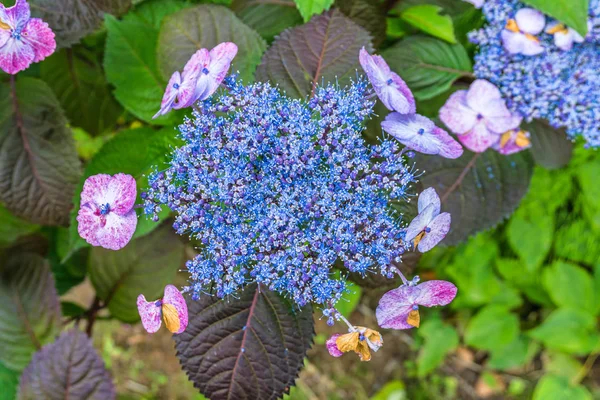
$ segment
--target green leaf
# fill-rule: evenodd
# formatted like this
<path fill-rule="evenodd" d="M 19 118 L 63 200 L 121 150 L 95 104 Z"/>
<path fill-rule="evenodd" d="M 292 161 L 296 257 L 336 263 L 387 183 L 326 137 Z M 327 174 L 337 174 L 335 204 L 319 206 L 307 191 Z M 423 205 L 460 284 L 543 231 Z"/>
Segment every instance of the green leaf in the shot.
<path fill-rule="evenodd" d="M 80 165 L 70 131 L 66 126 L 67 122 L 56 98 L 49 87 L 41 80 L 21 77 L 15 84 L 0 84 L 0 140 L 2 155 L 0 159 L 0 199 L 8 209 L 17 216 L 34 223 L 50 225 L 67 225 L 74 188 L 80 174 Z"/>
<path fill-rule="evenodd" d="M 517 288 L 521 291 L 532 301 L 539 304 L 550 306 L 552 303 L 547 293 L 545 292 L 541 283 L 541 277 L 537 270 L 535 271 L 531 271 L 524 267 L 523 262 L 519 260 L 513 259 L 500 258 L 496 262 L 497 269 L 501 276 L 513 286 Z"/>
<path fill-rule="evenodd" d="M 594 317 L 590 314 L 582 310 L 569 308 L 561 308 L 552 312 L 544 321 L 541 325 L 529 331 L 528 335 L 540 341 L 548 348 L 554 350 L 572 354 L 582 355 L 588 353 L 597 346 L 600 337 L 596 331 L 596 322 Z"/>
<path fill-rule="evenodd" d="M 322 13 L 330 8 L 334 1 L 335 0 L 294 0 L 299 11 L 303 18 L 305 22 L 309 21 L 313 15 Z"/>
<path fill-rule="evenodd" d="M 71 215 L 71 223 L 69 229 L 69 246 L 62 258 L 63 262 L 77 250 L 89 245 L 78 235 L 76 219 L 80 204 L 80 194 L 86 179 L 90 176 L 101 173 L 113 175 L 117 173 L 124 173 L 132 175 L 138 182 L 138 197 L 147 182 L 144 175 L 151 171 L 151 167 L 155 165 L 159 168 L 167 164 L 167 156 L 171 151 L 171 147 L 179 143 L 172 128 L 168 128 L 158 131 L 147 128 L 140 128 L 121 132 L 108 141 L 94 157 L 87 166 L 77 188 L 73 201 L 74 206 Z M 158 225 L 144 217 L 139 217 L 134 238 L 144 236 Z M 166 209 L 162 216 L 166 216 L 168 212 Z"/>
<path fill-rule="evenodd" d="M 144 17 L 137 17 L 133 16 L 120 21 L 107 14 L 105 25 L 108 32 L 107 37 L 104 63 L 107 79 L 115 88 L 114 95 L 119 102 L 129 111 L 137 117 L 147 122 L 157 124 L 172 124 L 176 119 L 175 114 L 171 113 L 153 120 L 152 118 L 159 109 L 167 82 L 163 78 L 158 69 L 156 54 L 159 32 L 153 21 Z M 144 9 L 146 5 L 143 5 L 140 10 Z"/>
<path fill-rule="evenodd" d="M 552 242 L 554 229 L 554 220 L 553 215 L 538 207 L 520 207 L 510 220 L 507 227 L 506 232 L 508 240 L 512 248 L 525 264 L 527 274 L 535 271 L 541 266 L 552 246 Z"/>
<path fill-rule="evenodd" d="M 394 380 L 387 383 L 374 395 L 369 400 L 407 400 L 406 386 L 403 382 L 398 380 Z"/>
<path fill-rule="evenodd" d="M 455 350 L 459 343 L 459 338 L 455 329 L 451 326 L 443 324 L 441 320 L 437 319 L 431 319 L 424 322 L 417 333 L 424 338 L 424 343 L 419 352 L 417 359 L 417 370 L 418 376 L 423 377 L 427 375 L 442 364 L 447 354 Z"/>
<path fill-rule="evenodd" d="M 17 388 L 19 380 L 19 373 L 8 368 L 0 361 L 0 388 L 3 388 L 0 391 L 0 400 L 14 400 L 16 397 Z"/>
<path fill-rule="evenodd" d="M 485 350 L 498 350 L 507 346 L 515 340 L 519 333 L 519 321 L 517 316 L 511 313 L 504 307 L 493 305 L 489 305 L 480 310 L 469 322 L 466 328 L 465 335 L 465 341 L 468 345 Z"/>
<path fill-rule="evenodd" d="M 34 352 L 38 350 L 46 343 L 52 341 L 60 328 L 61 318 L 59 302 L 50 268 L 47 261 L 40 255 L 26 248 L 9 250 L 8 254 L 3 255 L 3 263 L 0 267 L 0 340 L 2 347 L 0 354 L 0 362 L 10 369 L 20 371 L 28 364 Z"/>
<path fill-rule="evenodd" d="M 41 77 L 53 90 L 60 102 L 71 125 L 82 128 L 94 136 L 113 129 L 119 116 L 124 112 L 120 106 L 113 98 L 97 55 L 82 47 L 78 47 L 59 51 L 41 63 Z"/>
<path fill-rule="evenodd" d="M 39 225 L 32 224 L 15 216 L 0 203 L 0 247 L 2 247 L 10 244 L 20 237 L 36 231 L 39 229 Z"/>
<path fill-rule="evenodd" d="M 579 219 L 559 228 L 556 233 L 554 249 L 557 256 L 564 258 L 568 260 L 593 265 L 597 263 L 600 258 L 600 242 L 597 237 L 591 234 L 592 230 L 587 221 Z"/>
<path fill-rule="evenodd" d="M 358 55 L 360 50 L 363 46 L 371 51 L 370 35 L 362 28 L 349 19 L 336 9 L 327 13 L 313 18 L 309 23 L 283 32 L 275 41 L 265 54 L 256 72 L 257 80 L 275 82 L 289 95 L 295 97 L 304 97 L 311 94 L 314 87 L 319 84 L 336 81 L 343 85 L 349 82 L 351 78 L 355 78 L 359 64 Z M 307 52 L 308 47 L 313 50 Z"/>
<path fill-rule="evenodd" d="M 68 317 L 79 317 L 86 313 L 87 310 L 78 304 L 71 302 L 66 301 L 68 302 L 61 302 L 61 309 L 63 316 Z"/>
<path fill-rule="evenodd" d="M 551 266 L 544 269 L 543 274 L 543 284 L 555 304 L 560 307 L 569 307 L 586 311 L 595 315 L 600 309 L 600 304 L 596 304 L 596 299 L 594 283 L 591 275 L 584 269 L 575 265 L 561 261 L 555 261 Z"/>
<path fill-rule="evenodd" d="M 366 29 L 371 35 L 373 39 L 373 46 L 378 47 L 385 41 L 386 37 L 387 23 L 385 7 L 381 3 L 376 0 L 337 0 L 334 5 L 344 14 L 356 23 Z"/>
<path fill-rule="evenodd" d="M 580 34 L 585 37 L 587 33 L 588 29 L 587 25 L 589 8 L 589 0 L 554 0 L 550 1 L 546 0 L 523 0 L 523 2 L 530 5 L 548 15 L 564 23 L 568 26 L 574 29 Z"/>
<path fill-rule="evenodd" d="M 549 374 L 560 376 L 570 380 L 576 377 L 581 372 L 582 365 L 575 357 L 559 352 L 545 352 L 541 359 L 544 361 L 544 370 Z"/>
<path fill-rule="evenodd" d="M 56 36 L 57 44 L 61 47 L 68 47 L 78 42 L 85 36 L 97 29 L 102 23 L 102 16 L 106 13 L 117 15 L 124 13 L 131 5 L 131 0 L 63 0 L 59 1 L 53 0 L 29 0 L 32 16 L 40 18 L 49 24 Z"/>
<path fill-rule="evenodd" d="M 428 4 L 414 6 L 407 9 L 401 14 L 401 18 L 408 23 L 420 30 L 433 36 L 454 44 L 456 41 L 452 18 L 446 14 L 442 14 L 443 10 L 442 7 Z"/>
<path fill-rule="evenodd" d="M 140 319 L 135 305 L 138 294 L 144 294 L 149 301 L 162 297 L 164 286 L 172 282 L 183 260 L 183 245 L 169 224 L 163 224 L 160 228 L 155 230 L 150 234 L 141 238 L 133 240 L 123 249 L 117 252 L 97 247 L 92 248 L 88 268 L 90 279 L 100 299 L 107 303 L 109 311 L 113 317 L 125 322 L 135 322 Z"/>
<path fill-rule="evenodd" d="M 442 210 L 450 213 L 453 220 L 461 223 L 453 223 L 449 233 L 442 243 L 446 245 L 455 245 L 475 233 L 493 227 L 511 214 L 516 208 L 528 189 L 532 170 L 531 156 L 522 152 L 507 157 L 491 150 L 484 153 L 474 154 L 466 150 L 460 158 L 452 160 L 440 157 L 418 154 L 415 160 L 417 167 L 425 172 L 420 178 L 422 188 L 434 187 L 442 200 Z"/>
<path fill-rule="evenodd" d="M 241 80 L 250 81 L 254 75 L 256 67 L 260 62 L 262 55 L 266 48 L 266 44 L 259 34 L 239 20 L 232 11 L 222 6 L 210 5 L 200 5 L 195 7 L 179 11 L 165 18 L 161 27 L 158 41 L 157 58 L 163 78 L 168 79 L 174 71 L 181 70 L 192 55 L 201 48 L 206 48 L 210 49 L 223 42 L 234 42 L 238 47 L 238 52 L 233 62 L 233 70 L 239 70 Z"/>
<path fill-rule="evenodd" d="M 524 124 L 523 128 L 530 132 L 532 145 L 530 150 L 536 163 L 548 169 L 555 169 L 565 167 L 571 158 L 573 149 L 573 143 L 568 138 L 564 129 L 557 129 L 550 126 L 547 122 L 540 120 L 536 120 Z"/>
<path fill-rule="evenodd" d="M 344 294 L 340 300 L 336 304 L 336 308 L 344 317 L 349 318 L 352 313 L 355 309 L 359 303 L 362 295 L 362 291 L 361 287 L 348 281 L 347 288 L 349 292 Z"/>
<path fill-rule="evenodd" d="M 600 159 L 596 158 L 580 166 L 576 169 L 575 174 L 580 186 L 582 194 L 581 198 L 583 203 L 583 211 L 586 218 L 596 233 L 600 235 L 600 205 L 598 201 L 600 197 L 600 188 L 596 181 L 600 173 Z"/>
<path fill-rule="evenodd" d="M 522 202 L 523 207 L 535 208 L 536 207 L 545 209 L 549 214 L 553 214 L 558 208 L 566 203 L 572 193 L 573 183 L 573 178 L 568 170 L 560 170 L 550 171 L 539 166 L 535 166 L 529 190 Z"/>
<path fill-rule="evenodd" d="M 302 17 L 297 9 L 293 0 L 277 0 L 270 2 L 257 2 L 253 0 L 234 0 L 231 6 L 233 10 L 241 21 L 248 26 L 253 29 L 268 42 L 272 42 L 274 38 L 286 29 L 303 23 Z"/>
<path fill-rule="evenodd" d="M 472 67 L 470 59 L 464 47 L 459 44 L 450 44 L 439 39 L 418 35 L 404 39 L 382 52 L 391 69 L 398 73 L 406 82 L 418 100 L 430 99 L 450 89 L 453 83 L 459 78 L 472 76 Z"/>
<path fill-rule="evenodd" d="M 525 337 L 519 334 L 513 341 L 503 348 L 495 349 L 491 352 L 491 356 L 486 366 L 490 368 L 501 370 L 507 370 L 524 366 L 537 352 L 539 349 L 539 345 Z"/>
<path fill-rule="evenodd" d="M 562 377 L 553 375 L 545 375 L 540 380 L 537 385 L 533 394 L 533 400 L 592 400 L 592 396 L 586 388 L 580 385 L 573 385 L 566 379 Z"/>

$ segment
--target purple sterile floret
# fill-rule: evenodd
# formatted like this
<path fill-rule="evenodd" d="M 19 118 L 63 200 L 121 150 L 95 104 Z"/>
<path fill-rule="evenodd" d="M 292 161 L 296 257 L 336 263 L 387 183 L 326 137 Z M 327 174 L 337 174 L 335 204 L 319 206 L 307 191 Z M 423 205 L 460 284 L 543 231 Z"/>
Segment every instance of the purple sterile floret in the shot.
<path fill-rule="evenodd" d="M 451 219 L 450 214 L 446 212 L 440 213 L 441 202 L 434 188 L 428 188 L 419 195 L 418 206 L 418 214 L 410 223 L 406 231 L 405 240 L 408 242 L 415 240 L 416 246 L 420 252 L 425 252 L 430 250 L 438 244 L 446 235 L 450 229 Z"/>

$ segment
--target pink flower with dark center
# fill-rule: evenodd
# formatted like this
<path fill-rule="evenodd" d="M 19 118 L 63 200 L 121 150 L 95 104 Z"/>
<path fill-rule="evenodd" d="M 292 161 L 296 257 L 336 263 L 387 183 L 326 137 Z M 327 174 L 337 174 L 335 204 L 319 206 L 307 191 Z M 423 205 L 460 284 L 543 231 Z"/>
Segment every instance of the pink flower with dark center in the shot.
<path fill-rule="evenodd" d="M 420 321 L 419 306 L 429 307 L 438 306 L 444 306 L 452 302 L 457 293 L 457 289 L 455 285 L 450 282 L 439 280 L 433 280 L 418 284 L 419 277 L 415 277 L 414 279 L 406 284 L 385 293 L 380 300 L 376 312 L 376 316 L 379 326 L 383 328 L 395 329 L 402 330 L 420 326 Z"/>
<path fill-rule="evenodd" d="M 516 13 L 515 18 L 508 21 L 505 29 L 501 32 L 501 36 L 504 48 L 511 54 L 521 54 L 531 56 L 542 53 L 544 49 L 536 35 L 540 34 L 544 30 L 545 22 L 545 18 L 544 14 L 537 10 L 530 8 L 522 8 Z"/>
<path fill-rule="evenodd" d="M 517 128 L 506 132 L 502 135 L 497 143 L 493 145 L 493 148 L 500 153 L 504 155 L 508 155 L 516 153 L 531 147 L 530 133 L 519 128 Z"/>
<path fill-rule="evenodd" d="M 406 230 L 405 241 L 407 242 L 414 241 L 414 247 L 423 253 L 429 251 L 444 239 L 450 228 L 451 220 L 450 214 L 446 212 L 440 213 L 441 204 L 440 199 L 434 188 L 428 188 L 419 194 L 418 205 L 418 214 L 411 222 Z"/>
<path fill-rule="evenodd" d="M 207 99 L 215 92 L 225 77 L 229 69 L 231 62 L 237 53 L 238 49 L 234 43 L 226 42 L 218 45 L 210 51 L 204 48 L 197 51 L 186 64 L 182 74 L 178 71 L 173 73 L 168 84 L 161 104 L 161 108 L 153 118 L 166 114 L 173 109 L 180 109 L 192 106 L 195 102 Z"/>
<path fill-rule="evenodd" d="M 382 128 L 388 133 L 409 148 L 424 154 L 439 155 L 446 158 L 454 159 L 460 157 L 463 153 L 463 147 L 457 142 L 445 131 L 437 126 L 429 119 L 418 114 L 404 115 L 395 112 L 391 112 L 381 124 Z"/>
<path fill-rule="evenodd" d="M 395 73 L 391 71 L 388 65 L 382 57 L 377 55 L 369 55 L 364 47 L 360 50 L 359 57 L 360 63 L 375 91 L 377 95 L 384 105 L 390 110 L 395 111 L 401 114 L 414 114 L 416 111 L 416 104 L 412 93 L 402 78 Z"/>
<path fill-rule="evenodd" d="M 24 0 L 17 0 L 13 7 L 7 8 L 0 3 L 0 68 L 8 74 L 15 74 L 28 68 L 31 63 L 38 62 L 44 59 L 53 53 L 56 48 L 55 36 L 53 32 L 45 22 L 38 18 L 30 18 L 30 8 L 28 3 Z"/>
<path fill-rule="evenodd" d="M 522 119 L 509 111 L 497 87 L 485 80 L 479 79 L 472 83 L 468 90 L 459 90 L 451 95 L 439 112 L 440 119 L 453 133 L 457 134 L 460 142 L 472 152 L 483 152 L 500 140 L 500 136 L 506 132 L 519 126 Z"/>
<path fill-rule="evenodd" d="M 167 285 L 164 290 L 164 297 L 155 301 L 148 302 L 143 294 L 140 294 L 137 299 L 137 305 L 142 324 L 145 330 L 149 333 L 153 333 L 157 332 L 162 323 L 161 319 L 165 321 L 165 325 L 170 332 L 177 334 L 182 333 L 186 328 L 188 324 L 188 311 L 186 302 L 183 296 L 175 286 L 171 285 Z"/>
<path fill-rule="evenodd" d="M 129 175 L 120 173 L 113 176 L 102 174 L 91 176 L 86 179 L 81 196 L 81 204 L 77 218 L 79 235 L 93 246 L 99 246 L 113 250 L 118 250 L 122 248 L 131 240 L 137 225 L 137 216 L 134 207 L 137 192 L 135 179 Z"/>

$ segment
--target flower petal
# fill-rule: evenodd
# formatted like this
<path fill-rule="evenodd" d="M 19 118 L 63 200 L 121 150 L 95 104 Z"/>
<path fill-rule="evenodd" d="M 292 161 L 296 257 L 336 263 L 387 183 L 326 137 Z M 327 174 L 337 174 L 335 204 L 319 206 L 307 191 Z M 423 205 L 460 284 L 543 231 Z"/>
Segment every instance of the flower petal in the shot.
<path fill-rule="evenodd" d="M 161 109 L 152 117 L 155 119 L 170 112 L 172 108 L 177 108 L 174 104 L 179 93 L 179 89 L 181 84 L 181 76 L 179 71 L 175 71 L 172 75 L 169 81 L 165 90 L 161 103 Z"/>
<path fill-rule="evenodd" d="M 78 212 L 77 220 L 78 222 L 78 234 L 92 246 L 101 246 L 96 235 L 97 231 L 102 228 L 103 220 L 100 216 L 97 208 L 94 203 L 82 203 L 82 205 Z"/>
<path fill-rule="evenodd" d="M 38 62 L 53 54 L 56 49 L 55 33 L 54 33 L 47 23 L 38 18 L 31 18 L 23 30 L 22 35 L 22 40 L 31 46 L 34 52 L 34 58 L 33 62 Z"/>
<path fill-rule="evenodd" d="M 430 250 L 437 245 L 440 241 L 444 239 L 450 228 L 451 221 L 451 217 L 449 213 L 445 212 L 440 214 L 431 221 L 427 226 L 431 231 L 425 233 L 425 234 L 418 244 L 418 250 L 422 253 L 426 252 Z"/>
<path fill-rule="evenodd" d="M 339 351 L 343 352 L 356 351 L 359 341 L 359 332 L 350 332 L 350 333 L 339 335 L 336 339 L 336 345 Z"/>
<path fill-rule="evenodd" d="M 80 202 L 82 206 L 88 203 L 92 203 L 96 206 L 107 203 L 104 201 L 106 188 L 112 177 L 107 174 L 98 174 L 88 177 L 84 183 L 83 189 L 81 193 L 81 198 Z"/>
<path fill-rule="evenodd" d="M 2 7 L 3 11 L 0 11 L 0 19 L 4 22 L 11 26 L 11 28 L 23 29 L 29 20 L 30 18 L 30 7 L 26 0 L 17 0 L 13 6 L 8 8 Z"/>
<path fill-rule="evenodd" d="M 517 128 L 521 125 L 522 119 L 520 116 L 515 115 L 508 113 L 510 114 L 506 115 L 494 116 L 486 117 L 484 121 L 485 124 L 490 131 L 497 134 L 501 134 L 509 130 Z M 502 103 L 504 107 L 504 101 L 497 101 Z"/>
<path fill-rule="evenodd" d="M 376 316 L 379 326 L 383 328 L 394 329 L 410 329 L 414 327 L 407 323 L 408 315 L 412 309 L 412 305 L 415 304 L 414 299 L 417 286 L 402 286 L 389 291 L 384 294 L 380 300 L 376 312 Z"/>
<path fill-rule="evenodd" d="M 472 129 L 477 121 L 477 113 L 468 106 L 467 101 L 467 90 L 461 90 L 453 93 L 439 111 L 439 116 L 442 122 L 454 133 L 459 134 L 463 134 Z"/>
<path fill-rule="evenodd" d="M 382 128 L 388 133 L 394 137 L 404 145 L 416 151 L 426 154 L 438 154 L 443 143 L 438 139 L 434 133 L 435 126 L 432 121 L 427 118 L 417 114 L 404 115 L 396 112 L 391 112 L 381 124 Z"/>
<path fill-rule="evenodd" d="M 112 176 L 107 185 L 107 189 L 105 195 L 108 203 L 110 204 L 111 210 L 119 215 L 124 215 L 130 212 L 134 206 L 137 194 L 136 183 L 135 179 L 131 175 L 119 173 Z"/>
<path fill-rule="evenodd" d="M 518 32 L 507 31 L 506 29 L 501 32 L 501 37 L 503 46 L 506 51 L 510 54 L 519 54 L 523 51 L 524 45 L 524 41 L 527 40 L 524 35 Z"/>
<path fill-rule="evenodd" d="M 566 32 L 556 32 L 554 35 L 554 42 L 557 47 L 564 51 L 568 51 L 571 50 L 575 41 L 575 37 L 573 35 L 570 29 Z"/>
<path fill-rule="evenodd" d="M 336 342 L 337 338 L 341 336 L 340 334 L 333 334 L 326 342 L 326 346 L 328 351 L 331 356 L 335 357 L 339 357 L 343 355 L 343 352 L 340 351 L 337 346 Z"/>
<path fill-rule="evenodd" d="M 418 289 L 416 298 L 413 300 L 418 304 L 427 307 L 440 306 L 444 306 L 450 303 L 455 297 L 457 293 L 457 287 L 450 282 L 441 280 L 434 280 L 430 281 L 427 281 L 416 286 Z"/>
<path fill-rule="evenodd" d="M 484 121 L 479 121 L 472 130 L 463 135 L 458 135 L 458 138 L 461 143 L 470 150 L 474 152 L 480 153 L 486 150 L 499 140 L 499 134 L 489 131 Z"/>
<path fill-rule="evenodd" d="M 497 143 L 493 145 L 493 148 L 501 154 L 506 155 L 510 155 L 527 149 L 531 147 L 530 133 L 519 129 L 514 129 L 504 134 L 501 138 Z M 503 143 L 505 135 L 509 135 L 509 138 Z"/>
<path fill-rule="evenodd" d="M 0 68 L 8 74 L 15 74 L 28 68 L 35 58 L 35 54 L 32 48 L 21 40 L 10 38 L 0 50 Z"/>
<path fill-rule="evenodd" d="M 131 239 L 135 231 L 137 224 L 137 216 L 135 210 L 132 209 L 128 214 L 121 216 L 111 212 L 106 215 L 106 224 L 96 231 L 96 238 L 99 246 L 113 250 L 118 250 L 126 246 Z"/>
<path fill-rule="evenodd" d="M 156 305 L 156 302 L 147 302 L 143 294 L 140 294 L 137 299 L 137 304 L 138 312 L 140 316 L 142 324 L 145 330 L 149 333 L 154 333 L 158 331 L 161 325 L 161 307 Z"/>
<path fill-rule="evenodd" d="M 186 328 L 188 324 L 188 310 L 187 305 L 185 299 L 179 290 L 173 285 L 166 285 L 164 291 L 163 303 L 170 304 L 175 307 L 179 318 L 180 327 L 178 331 L 174 332 L 178 334 L 183 332 Z"/>
<path fill-rule="evenodd" d="M 439 154 L 442 157 L 450 159 L 454 159 L 458 158 L 462 155 L 464 151 L 462 146 L 451 136 L 444 130 L 438 127 L 434 127 L 434 134 L 441 143 L 438 155 Z"/>
<path fill-rule="evenodd" d="M 528 33 L 532 35 L 536 35 L 540 33 L 544 30 L 545 24 L 545 17 L 543 13 L 537 10 L 530 8 L 522 8 L 515 14 L 515 19 L 519 28 L 523 32 Z"/>
<path fill-rule="evenodd" d="M 434 205 L 434 213 L 435 215 L 439 214 L 441 205 L 440 199 L 436 191 L 433 187 L 429 187 L 420 193 L 418 199 L 418 212 L 420 213 L 427 207 L 432 204 Z"/>
<path fill-rule="evenodd" d="M 208 68 L 209 70 L 210 83 L 207 91 L 201 99 L 201 101 L 211 96 L 218 88 L 224 79 L 230 67 L 231 62 L 238 52 L 238 46 L 231 42 L 225 42 L 218 45 L 210 51 L 210 64 Z"/>
<path fill-rule="evenodd" d="M 412 220 L 408 227 L 406 231 L 405 240 L 407 242 L 409 242 L 415 238 L 418 234 L 422 232 L 435 217 L 439 211 L 439 206 L 436 206 L 436 204 L 430 204 Z"/>
<path fill-rule="evenodd" d="M 503 100 L 499 89 L 495 85 L 484 79 L 477 79 L 469 87 L 466 97 L 466 102 L 471 109 L 485 116 L 491 111 L 496 111 L 488 105 L 492 104 L 495 105 L 494 100 Z"/>

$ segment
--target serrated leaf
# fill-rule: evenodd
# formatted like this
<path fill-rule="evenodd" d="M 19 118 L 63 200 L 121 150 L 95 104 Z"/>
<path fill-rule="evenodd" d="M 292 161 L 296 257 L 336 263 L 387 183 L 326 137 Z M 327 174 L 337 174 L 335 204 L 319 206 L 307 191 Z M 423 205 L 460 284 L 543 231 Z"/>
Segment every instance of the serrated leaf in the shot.
<path fill-rule="evenodd" d="M 39 229 L 39 225 L 32 224 L 15 216 L 2 205 L 0 203 L 0 247 L 8 245 L 19 238 L 28 234 L 36 231 Z"/>
<path fill-rule="evenodd" d="M 233 298 L 223 300 L 207 295 L 201 296 L 198 301 L 188 301 L 189 325 L 183 333 L 174 336 L 178 357 L 189 378 L 202 393 L 209 398 L 243 398 L 260 400 L 280 398 L 292 386 L 303 364 L 303 360 L 312 342 L 313 330 L 312 310 L 310 305 L 298 311 L 292 303 L 263 287 L 259 291 L 254 283 Z"/>
<path fill-rule="evenodd" d="M 286 29 L 297 25 L 302 24 L 303 20 L 293 0 L 280 0 L 255 2 L 255 0 L 233 0 L 231 7 L 241 21 L 253 29 L 268 42 L 272 42 L 274 38 Z"/>
<path fill-rule="evenodd" d="M 511 218 L 506 229 L 507 238 L 512 248 L 525 265 L 527 273 L 533 273 L 541 266 L 552 246 L 554 227 L 554 220 L 553 215 L 542 208 L 531 206 L 529 207 L 520 207 Z"/>
<path fill-rule="evenodd" d="M 0 391 L 0 400 L 14 400 L 16 395 L 17 388 L 19 380 L 19 372 L 17 372 L 7 368 L 4 364 L 0 362 L 0 388 L 3 388 Z"/>
<path fill-rule="evenodd" d="M 353 22 L 336 9 L 322 15 L 314 17 L 309 23 L 283 32 L 264 55 L 256 73 L 257 81 L 270 81 L 274 84 L 278 84 L 289 95 L 295 97 L 304 97 L 310 94 L 315 86 L 324 82 L 336 81 L 343 85 L 349 82 L 349 78 L 355 78 L 357 69 L 361 69 L 357 57 L 362 46 L 371 51 L 370 36 L 364 29 Z"/>
<path fill-rule="evenodd" d="M 69 229 L 69 244 L 68 249 L 61 260 L 63 262 L 77 250 L 89 246 L 78 234 L 76 219 L 80 204 L 80 194 L 86 179 L 90 176 L 102 173 L 113 175 L 117 173 L 124 173 L 132 175 L 138 182 L 138 198 L 147 181 L 144 175 L 150 172 L 151 168 L 155 165 L 159 168 L 165 164 L 167 155 L 171 153 L 171 147 L 179 143 L 172 128 L 168 128 L 158 131 L 147 128 L 139 128 L 121 132 L 108 141 L 94 157 L 87 166 L 75 192 L 73 200 L 74 206 L 70 216 L 71 222 Z M 138 220 L 138 224 L 134 238 L 140 237 L 150 232 L 159 225 L 141 216 Z M 163 216 L 169 215 L 167 211 Z"/>
<path fill-rule="evenodd" d="M 456 41 L 452 18 L 448 15 L 443 13 L 442 7 L 429 4 L 423 4 L 411 7 L 402 12 L 401 18 L 408 23 L 418 29 L 433 36 L 454 44 Z"/>
<path fill-rule="evenodd" d="M 427 375 L 442 364 L 447 354 L 455 350 L 459 343 L 459 338 L 455 329 L 448 325 L 443 324 L 441 320 L 437 319 L 432 319 L 424 322 L 417 333 L 424 338 L 424 343 L 419 352 L 417 359 L 417 370 L 418 376 L 423 377 Z"/>
<path fill-rule="evenodd" d="M 545 375 L 540 380 L 537 385 L 533 394 L 533 400 L 592 400 L 592 396 L 586 388 L 580 385 L 576 385 L 572 384 L 565 378 L 553 375 Z"/>
<path fill-rule="evenodd" d="M 514 211 L 527 191 L 532 173 L 532 164 L 530 156 L 526 153 L 518 153 L 511 156 L 504 156 L 492 150 L 477 154 L 466 151 L 460 158 L 453 160 L 440 157 L 418 154 L 415 159 L 417 167 L 425 173 L 419 178 L 423 188 L 434 187 L 441 198 L 442 210 L 450 213 L 453 221 L 449 234 L 441 244 L 454 245 L 475 233 L 495 226 Z"/>
<path fill-rule="evenodd" d="M 376 0 L 336 0 L 335 5 L 340 11 L 359 25 L 366 29 L 371 35 L 373 39 L 373 45 L 378 48 L 386 38 L 387 22 L 385 6 Z"/>
<path fill-rule="evenodd" d="M 547 122 L 540 120 L 536 120 L 524 124 L 523 128 L 530 132 L 532 145 L 530 151 L 536 163 L 548 169 L 556 169 L 566 166 L 571 158 L 573 150 L 573 143 L 568 138 L 564 130 L 551 127 Z"/>
<path fill-rule="evenodd" d="M 133 240 L 123 249 L 117 252 L 97 247 L 92 248 L 88 268 L 89 277 L 100 299 L 104 301 L 113 317 L 125 322 L 135 322 L 139 320 L 139 315 L 135 306 L 138 295 L 143 293 L 148 301 L 161 298 L 165 286 L 173 281 L 178 270 L 182 266 L 183 256 L 183 245 L 169 224 L 164 224 L 145 237 Z"/>
<path fill-rule="evenodd" d="M 596 322 L 594 317 L 590 314 L 582 310 L 570 308 L 559 308 L 551 313 L 540 325 L 528 332 L 529 336 L 543 343 L 546 348 L 571 354 L 582 355 L 591 352 L 598 344 L 600 337 L 596 331 Z"/>
<path fill-rule="evenodd" d="M 470 59 L 462 44 L 450 44 L 442 40 L 425 36 L 417 35 L 405 38 L 381 53 L 388 63 L 391 69 L 398 73 L 406 82 L 418 100 L 424 100 L 432 98 L 448 90 L 458 78 L 472 76 L 472 67 Z"/>
<path fill-rule="evenodd" d="M 157 65 L 156 52 L 158 41 L 159 30 L 153 17 L 158 11 L 153 3 L 143 4 L 140 8 L 120 21 L 109 15 L 105 19 L 105 25 L 108 32 L 107 37 L 104 64 L 107 80 L 115 87 L 114 96 L 125 108 L 137 117 L 149 123 L 166 125 L 171 124 L 176 120 L 176 114 L 171 113 L 153 120 L 152 118 L 159 109 L 167 82 L 161 75 Z M 170 7 L 166 9 L 171 11 Z"/>
<path fill-rule="evenodd" d="M 465 335 L 465 342 L 469 345 L 481 349 L 493 351 L 505 347 L 515 340 L 519 333 L 519 320 L 517 316 L 511 313 L 504 307 L 494 305 L 490 305 L 483 308 L 470 320 L 466 328 Z"/>
<path fill-rule="evenodd" d="M 29 0 L 32 16 L 42 19 L 49 24 L 56 36 L 57 44 L 61 47 L 68 47 L 78 42 L 82 38 L 100 27 L 105 13 L 119 15 L 125 12 L 131 5 L 131 0 L 63 0 L 59 1 L 53 0 Z"/>
<path fill-rule="evenodd" d="M 89 133 L 97 135 L 112 129 L 116 123 L 123 110 L 113 98 L 102 69 L 96 54 L 81 47 L 66 49 L 57 52 L 40 64 L 41 74 L 42 79 L 51 87 L 59 100 L 71 125 L 82 128 Z"/>
<path fill-rule="evenodd" d="M 568 307 L 582 310 L 594 315 L 599 311 L 600 304 L 596 304 L 596 298 L 593 277 L 584 269 L 575 265 L 561 261 L 555 261 L 551 266 L 544 268 L 543 275 L 543 283 L 546 290 L 555 304 L 560 307 Z"/>
<path fill-rule="evenodd" d="M 4 255 L 0 270 L 0 340 L 2 347 L 0 354 L 0 362 L 9 368 L 20 371 L 28 364 L 34 352 L 44 344 L 53 340 L 60 327 L 61 315 L 59 301 L 48 262 L 40 255 L 34 252 L 27 246 L 10 250 Z"/>
<path fill-rule="evenodd" d="M 546 0 L 523 0 L 523 2 L 530 5 L 548 15 L 564 23 L 568 26 L 574 29 L 581 35 L 585 37 L 588 30 L 588 24 L 587 26 L 589 7 L 589 0 L 554 0 L 550 1 Z"/>
<path fill-rule="evenodd" d="M 238 47 L 238 52 L 232 63 L 232 71 L 239 70 L 241 78 L 246 81 L 251 80 L 263 54 L 266 48 L 266 44 L 259 34 L 239 20 L 232 11 L 224 7 L 215 5 L 198 5 L 198 6 L 179 11 L 165 18 L 162 24 L 158 41 L 157 58 L 163 78 L 168 79 L 174 71 L 182 71 L 185 64 L 194 53 L 201 48 L 206 48 L 210 49 L 223 42 L 234 42 Z"/>
<path fill-rule="evenodd" d="M 105 368 L 103 361 L 94 348 L 91 339 L 75 328 L 60 335 L 56 341 L 43 347 L 40 351 L 35 354 L 31 362 L 23 372 L 19 385 L 18 400 L 32 400 L 43 399 L 52 400 L 69 399 L 108 400 L 115 399 L 116 393 L 110 374 Z"/>
<path fill-rule="evenodd" d="M 80 165 L 70 131 L 66 126 L 67 122 L 56 98 L 48 86 L 41 80 L 30 78 L 19 78 L 15 85 L 4 84 L 0 85 L 0 199 L 12 213 L 34 223 L 50 225 L 67 225 L 74 188 L 80 174 Z"/>
<path fill-rule="evenodd" d="M 322 13 L 330 8 L 334 1 L 335 0 L 294 0 L 299 11 L 303 18 L 305 22 L 309 21 L 313 15 Z"/>

